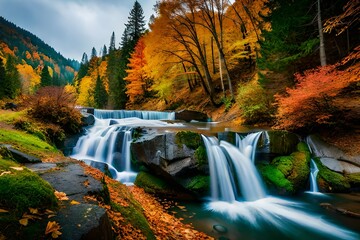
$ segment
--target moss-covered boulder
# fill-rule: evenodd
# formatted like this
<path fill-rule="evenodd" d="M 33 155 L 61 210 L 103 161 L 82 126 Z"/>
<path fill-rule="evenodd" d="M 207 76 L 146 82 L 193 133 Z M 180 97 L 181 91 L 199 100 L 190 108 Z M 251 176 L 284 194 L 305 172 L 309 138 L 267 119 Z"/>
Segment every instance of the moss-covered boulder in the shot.
<path fill-rule="evenodd" d="M 306 190 L 310 171 L 310 153 L 305 143 L 302 142 L 297 145 L 296 151 L 287 156 L 282 156 L 274 158 L 270 163 L 265 163 L 263 162 L 258 165 L 258 168 L 262 176 L 270 191 L 283 195 L 286 194 L 293 194 L 299 191 Z"/>
<path fill-rule="evenodd" d="M 280 155 L 287 155 L 292 153 L 293 152 L 297 151 L 297 145 L 300 141 L 299 137 L 295 134 L 287 131 L 278 131 L 272 130 L 274 131 L 267 131 L 268 136 L 269 140 L 269 149 L 270 153 L 272 153 Z M 259 145 L 263 144 L 260 140 Z M 265 138 L 261 138 L 262 141 Z"/>

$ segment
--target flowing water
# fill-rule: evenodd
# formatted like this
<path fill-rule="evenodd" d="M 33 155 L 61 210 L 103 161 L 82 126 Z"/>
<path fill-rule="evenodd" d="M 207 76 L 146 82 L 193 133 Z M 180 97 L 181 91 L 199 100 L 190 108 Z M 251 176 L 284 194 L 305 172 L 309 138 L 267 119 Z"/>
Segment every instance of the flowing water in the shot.
<path fill-rule="evenodd" d="M 307 207 L 303 203 L 267 196 L 264 186 L 251 158 L 252 149 L 256 148 L 257 141 L 252 140 L 259 137 L 257 133 L 253 133 L 244 138 L 239 144 L 242 148 L 237 148 L 226 142 L 222 141 L 218 142 L 216 138 L 212 137 L 203 137 L 207 152 L 209 161 L 211 188 L 211 201 L 206 204 L 205 209 L 218 217 L 221 216 L 227 218 L 230 222 L 235 222 L 242 226 L 246 225 L 249 231 L 255 234 L 255 236 L 248 236 L 244 239 L 272 239 L 280 237 L 290 239 L 358 239 L 359 235 L 351 231 L 338 226 L 316 214 L 308 211 Z M 219 225 L 213 225 L 213 229 L 217 232 L 224 235 L 227 231 L 225 226 Z M 263 232 L 271 227 L 271 231 Z M 255 231 L 260 231 L 260 234 L 256 234 Z"/>
<path fill-rule="evenodd" d="M 203 207 L 194 206 L 196 214 L 184 219 L 200 230 L 219 239 L 360 239 L 358 234 L 339 226 L 337 222 L 333 222 L 334 216 L 323 216 L 323 210 L 318 206 L 319 202 L 313 202 L 321 196 L 313 195 L 307 199 L 309 203 L 293 200 L 291 201 L 273 197 L 268 195 L 261 178 L 254 164 L 257 141 L 262 136 L 267 139 L 266 132 L 249 133 L 244 139 L 237 135 L 236 146 L 224 141 L 219 141 L 214 137 L 203 137 L 208 156 L 211 182 L 211 198 Z M 199 124 L 185 126 L 179 123 L 169 123 L 158 119 L 174 120 L 174 113 L 127 111 L 117 111 L 95 110 L 96 121 L 94 126 L 88 129 L 86 134 L 80 138 L 76 146 L 73 150 L 73 157 L 80 160 L 84 160 L 91 165 L 101 164 L 106 166 L 114 178 L 122 182 L 133 182 L 137 174 L 132 171 L 130 157 L 131 132 L 133 128 L 141 126 L 155 128 L 161 131 L 167 131 L 174 128 L 191 130 L 195 128 L 210 133 L 217 127 L 215 123 L 206 123 L 203 128 Z M 312 165 L 312 172 L 316 183 L 315 169 L 316 165 Z M 313 186 L 312 191 L 317 190 Z M 146 120 L 150 118 L 154 120 Z"/>
<path fill-rule="evenodd" d="M 310 179 L 310 192 L 314 193 L 318 193 L 319 192 L 318 188 L 317 179 L 317 175 L 319 171 L 319 170 L 314 160 L 312 159 L 311 158 Z"/>

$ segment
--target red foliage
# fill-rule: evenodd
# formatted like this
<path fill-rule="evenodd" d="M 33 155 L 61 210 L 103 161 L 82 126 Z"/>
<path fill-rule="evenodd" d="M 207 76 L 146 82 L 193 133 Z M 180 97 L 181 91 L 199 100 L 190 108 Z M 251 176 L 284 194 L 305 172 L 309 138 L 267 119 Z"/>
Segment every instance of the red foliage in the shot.
<path fill-rule="evenodd" d="M 338 65 L 330 65 L 306 71 L 302 74 L 298 73 L 294 75 L 297 82 L 295 88 L 288 88 L 286 91 L 286 95 L 277 95 L 275 96 L 278 107 L 278 112 L 276 116 L 278 121 L 277 128 L 294 129 L 317 125 L 330 124 L 334 122 L 334 114 L 337 110 L 332 104 L 332 100 L 345 88 L 349 86 L 351 83 L 360 81 L 360 63 L 357 63 L 343 71 L 337 69 Z"/>

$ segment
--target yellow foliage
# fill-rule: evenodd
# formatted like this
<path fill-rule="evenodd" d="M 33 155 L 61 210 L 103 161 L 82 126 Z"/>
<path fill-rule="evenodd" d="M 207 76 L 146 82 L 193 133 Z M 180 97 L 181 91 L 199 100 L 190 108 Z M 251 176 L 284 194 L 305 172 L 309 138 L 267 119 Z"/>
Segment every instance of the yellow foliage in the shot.
<path fill-rule="evenodd" d="M 94 94 L 93 94 L 95 86 L 95 82 L 92 77 L 88 76 L 86 76 L 80 80 L 79 91 L 79 96 L 77 101 L 77 105 L 78 104 L 82 106 L 94 106 Z"/>
<path fill-rule="evenodd" d="M 40 80 L 41 78 L 38 72 L 37 72 L 29 65 L 25 63 L 23 64 L 18 64 L 17 67 L 20 77 L 22 84 L 22 92 L 25 93 L 30 94 L 34 93 L 37 87 L 40 83 Z"/>

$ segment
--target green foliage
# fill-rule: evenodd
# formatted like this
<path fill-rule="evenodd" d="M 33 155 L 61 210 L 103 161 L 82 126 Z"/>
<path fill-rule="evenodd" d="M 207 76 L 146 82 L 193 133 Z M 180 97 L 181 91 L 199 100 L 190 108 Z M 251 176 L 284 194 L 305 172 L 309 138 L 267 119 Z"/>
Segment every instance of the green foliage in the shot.
<path fill-rule="evenodd" d="M 0 114 L 0 122 L 10 123 L 10 124 L 17 120 L 21 119 L 21 118 L 25 117 L 26 113 L 26 111 L 14 111 L 12 112 L 8 112 L 5 114 Z"/>
<path fill-rule="evenodd" d="M 225 106 L 225 112 L 228 112 L 232 106 L 233 104 L 232 98 L 230 97 L 223 97 L 221 101 L 222 101 Z"/>
<path fill-rule="evenodd" d="M 175 138 L 176 138 L 175 141 L 178 145 L 183 144 L 192 149 L 195 150 L 202 144 L 202 140 L 200 134 L 194 132 L 188 131 L 179 131 L 181 132 L 177 132 Z"/>
<path fill-rule="evenodd" d="M 192 178 L 191 178 L 190 182 L 186 185 L 186 189 L 196 193 L 206 193 L 209 191 L 210 187 L 210 178 L 211 177 L 207 176 L 198 175 Z"/>
<path fill-rule="evenodd" d="M 43 68 L 40 77 L 41 75 L 41 80 L 40 84 L 42 88 L 43 87 L 54 85 L 52 83 L 52 77 L 50 75 L 48 68 L 49 67 L 45 65 Z"/>
<path fill-rule="evenodd" d="M 208 160 L 207 159 L 207 154 L 205 146 L 203 144 L 199 146 L 196 150 L 194 154 L 195 159 L 197 163 L 199 166 L 203 166 L 203 165 L 207 164 Z"/>
<path fill-rule="evenodd" d="M 313 10 L 317 9 L 311 7 L 313 2 L 309 0 L 297 1 L 277 0 L 279 1 L 269 1 L 268 5 L 272 10 L 270 17 L 268 19 L 271 24 L 271 31 L 263 31 L 262 36 L 265 41 L 261 41 L 261 54 L 262 58 L 258 59 L 258 64 L 261 69 L 268 69 L 278 71 L 282 71 L 290 68 L 294 69 L 293 63 L 301 58 L 313 53 L 319 42 L 317 38 L 318 31 L 316 25 L 310 24 L 316 14 Z"/>
<path fill-rule="evenodd" d="M 20 94 L 21 90 L 21 85 L 20 76 L 16 66 L 15 58 L 10 55 L 9 54 L 6 63 L 6 70 L 4 67 L 2 59 L 0 57 L 0 99 L 5 98 L 13 99 L 17 97 Z"/>
<path fill-rule="evenodd" d="M 101 109 L 105 107 L 107 103 L 108 97 L 108 95 L 102 80 L 101 79 L 99 75 L 98 76 L 96 82 L 94 93 L 95 108 Z"/>
<path fill-rule="evenodd" d="M 71 93 L 66 92 L 63 87 L 46 87 L 40 89 L 30 102 L 30 110 L 27 112 L 30 116 L 40 121 L 45 123 L 49 123 L 57 125 L 63 129 L 67 133 L 71 134 L 76 133 L 80 131 L 82 125 L 81 118 L 81 113 L 74 108 L 75 104 L 75 96 Z"/>
<path fill-rule="evenodd" d="M 239 106 L 242 111 L 242 115 L 246 123 L 251 124 L 259 122 L 265 122 L 271 120 L 271 117 L 273 110 L 272 106 L 270 104 L 270 100 L 265 91 L 257 82 L 249 82 L 251 83 L 240 84 L 238 89 L 237 102 Z"/>
<path fill-rule="evenodd" d="M 359 188 L 360 186 L 360 173 L 355 173 L 351 174 L 346 174 L 345 176 L 351 187 L 355 188 Z"/>
<path fill-rule="evenodd" d="M 52 208 L 57 206 L 57 201 L 54 192 L 53 188 L 36 174 L 26 169 L 18 171 L 10 167 L 20 167 L 14 163 L 7 160 L 0 160 L 0 170 L 5 171 L 10 171 L 12 174 L 7 174 L 0 176 L 0 205 L 6 208 L 12 209 L 16 209 L 20 214 L 28 209 L 29 207 L 34 208 Z"/>

